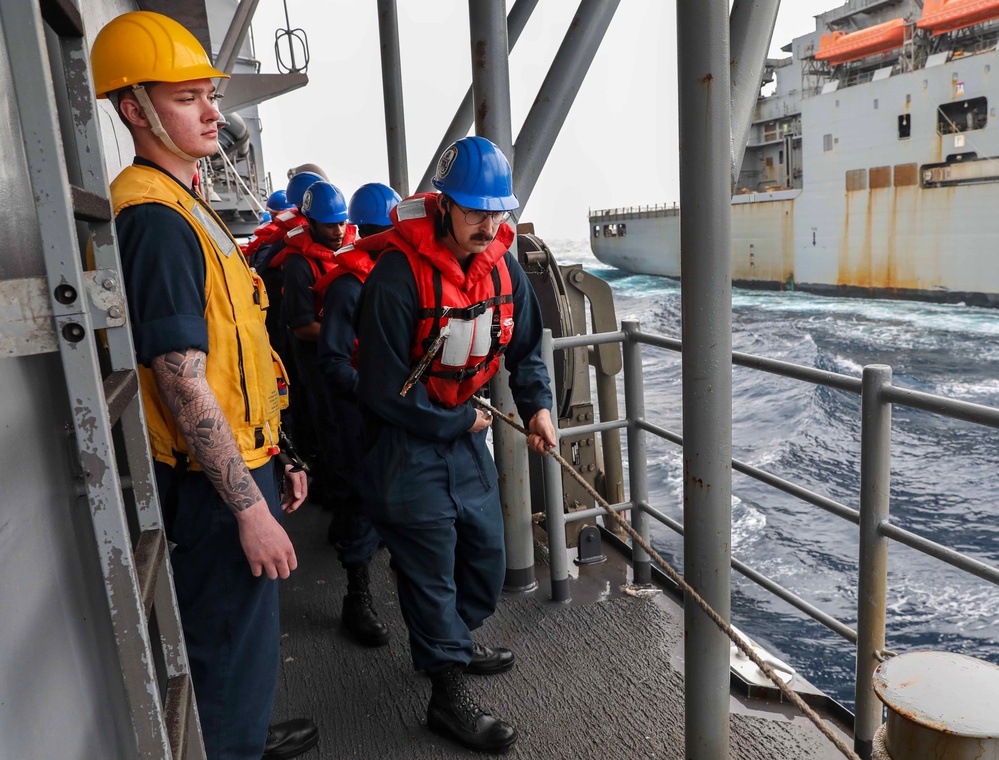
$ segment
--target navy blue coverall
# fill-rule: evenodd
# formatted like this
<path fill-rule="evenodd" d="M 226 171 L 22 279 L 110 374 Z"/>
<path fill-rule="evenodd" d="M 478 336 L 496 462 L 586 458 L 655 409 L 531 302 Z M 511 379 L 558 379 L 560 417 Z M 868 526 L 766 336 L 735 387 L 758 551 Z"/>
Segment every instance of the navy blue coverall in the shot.
<path fill-rule="evenodd" d="M 366 446 L 360 469 L 366 487 L 365 508 L 390 551 L 396 572 L 401 609 L 409 631 L 414 668 L 434 672 L 471 660 L 473 648 L 471 632 L 495 611 L 505 575 L 505 551 L 497 472 L 486 444 L 486 432 L 468 433 L 477 416 L 470 401 L 450 410 L 431 401 L 423 384 L 417 382 L 404 398 L 399 394 L 410 373 L 409 358 L 420 306 L 415 277 L 404 253 L 386 250 L 365 282 L 355 318 L 359 342 L 359 384 Z M 505 355 L 513 395 L 522 419 L 529 420 L 539 409 L 552 407 L 548 375 L 540 355 L 542 320 L 538 303 L 521 267 L 509 252 L 505 256 L 513 287 L 514 333 Z"/>
<path fill-rule="evenodd" d="M 173 574 L 207 756 L 213 760 L 259 760 L 265 744 L 276 686 L 279 661 L 278 581 L 253 576 L 240 542 L 236 518 L 203 471 L 184 472 L 157 461 L 155 473 L 169 540 L 176 545 L 171 552 Z M 115 217 L 134 343 L 139 362 L 147 367 L 159 355 L 195 349 L 208 353 L 204 254 L 192 229 L 180 214 L 163 204 L 149 203 L 125 208 Z M 270 463 L 250 471 L 276 520 L 281 521 L 276 464 Z M 160 168 L 138 157 L 134 163 Z"/>
<path fill-rule="evenodd" d="M 336 544 L 339 560 L 344 567 L 368 563 L 378 548 L 379 536 L 362 508 L 363 496 L 358 480 L 362 439 L 361 432 L 362 422 L 358 405 L 358 373 L 351 363 L 356 335 L 352 320 L 361 290 L 361 281 L 353 274 L 343 274 L 331 283 L 324 294 L 323 315 L 317 347 L 317 362 L 324 378 L 324 384 L 336 424 L 333 432 L 337 437 L 336 463 L 349 490 L 347 502 L 349 513 L 343 537 Z"/>

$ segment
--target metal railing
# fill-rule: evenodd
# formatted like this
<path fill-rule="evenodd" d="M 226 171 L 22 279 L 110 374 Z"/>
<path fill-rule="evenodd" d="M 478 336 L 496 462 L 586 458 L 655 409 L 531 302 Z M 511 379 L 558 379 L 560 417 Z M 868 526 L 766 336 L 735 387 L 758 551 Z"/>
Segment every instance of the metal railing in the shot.
<path fill-rule="evenodd" d="M 855 742 L 871 742 L 881 722 L 882 708 L 872 689 L 872 673 L 885 656 L 885 642 L 888 540 L 893 540 L 984 580 L 999 585 L 999 569 L 892 524 L 889 520 L 891 415 L 893 404 L 999 429 L 999 409 L 892 386 L 892 369 L 885 365 L 866 365 L 861 378 L 736 352 L 732 354 L 732 364 L 858 395 L 861 400 L 860 511 L 739 460 L 732 460 L 732 469 L 815 506 L 839 518 L 859 526 L 858 610 L 856 631 L 771 579 L 733 558 L 732 568 L 856 646 L 857 655 Z M 551 367 L 553 351 L 612 343 L 622 343 L 626 417 L 570 428 L 573 437 L 617 429 L 628 430 L 629 500 L 611 506 L 617 512 L 631 510 L 632 525 L 645 540 L 649 540 L 649 517 L 682 535 L 684 526 L 648 503 L 647 463 L 645 453 L 646 432 L 682 447 L 683 437 L 645 419 L 641 348 L 642 344 L 681 353 L 681 340 L 641 332 L 638 321 L 624 321 L 620 331 L 552 339 L 546 329 L 543 353 Z M 591 519 L 605 511 L 599 508 L 563 513 L 561 479 L 556 473 L 546 473 L 546 522 L 549 534 L 551 584 L 556 601 L 568 600 L 568 552 L 553 549 L 552 535 L 563 535 L 566 523 Z M 647 582 L 652 578 L 649 556 L 637 546 L 633 548 L 634 581 Z"/>
<path fill-rule="evenodd" d="M 646 218 L 678 215 L 680 210 L 678 203 L 662 204 L 632 206 L 610 209 L 590 210 L 587 215 L 591 223 L 599 223 L 621 219 L 626 219 Z"/>

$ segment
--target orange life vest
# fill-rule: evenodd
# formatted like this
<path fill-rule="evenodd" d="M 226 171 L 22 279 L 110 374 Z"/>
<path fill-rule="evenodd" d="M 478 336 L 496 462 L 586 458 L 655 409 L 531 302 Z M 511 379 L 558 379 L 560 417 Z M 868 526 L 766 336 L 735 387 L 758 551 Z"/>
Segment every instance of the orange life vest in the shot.
<path fill-rule="evenodd" d="M 313 240 L 308 225 L 291 229 L 285 236 L 286 247 L 279 252 L 272 260 L 270 266 L 274 268 L 280 268 L 291 255 L 300 255 L 308 262 L 312 270 L 314 284 L 318 283 L 333 264 L 337 252 Z M 355 241 L 357 232 L 356 226 L 347 224 L 343 240 L 344 245 L 350 245 Z M 322 294 L 315 292 L 315 309 L 316 321 L 321 321 L 322 311 Z"/>
<path fill-rule="evenodd" d="M 384 246 L 383 238 L 380 242 L 381 235 L 375 235 L 362 239 L 357 239 L 352 243 L 345 245 L 337 251 L 333 264 L 333 268 L 326 272 L 316 283 L 313 288 L 321 298 L 325 298 L 325 291 L 333 281 L 346 274 L 353 274 L 363 284 L 376 263 L 377 257 Z"/>
<path fill-rule="evenodd" d="M 260 234 L 254 233 L 256 237 L 248 243 L 244 251 L 244 255 L 248 259 L 261 247 L 280 241 L 290 230 L 307 225 L 307 220 L 298 210 L 293 208 L 282 212 L 273 217 L 271 221 L 261 229 L 267 229 L 267 234 Z"/>
<path fill-rule="evenodd" d="M 254 230 L 251 237 L 247 243 L 240 246 L 244 257 L 248 259 L 263 243 L 264 239 L 270 236 L 277 228 L 274 222 L 267 222 Z"/>
<path fill-rule="evenodd" d="M 448 409 L 464 403 L 498 371 L 500 360 L 512 336 L 514 324 L 512 282 L 504 257 L 514 239 L 514 232 L 507 224 L 501 225 L 495 238 L 485 251 L 474 255 L 466 272 L 451 252 L 436 236 L 439 216 L 436 192 L 414 196 L 403 201 L 390 213 L 394 228 L 379 235 L 382 250 L 398 249 L 407 256 L 416 281 L 420 307 L 410 354 L 410 365 L 415 367 L 445 327 L 450 332 L 422 378 L 431 399 Z"/>

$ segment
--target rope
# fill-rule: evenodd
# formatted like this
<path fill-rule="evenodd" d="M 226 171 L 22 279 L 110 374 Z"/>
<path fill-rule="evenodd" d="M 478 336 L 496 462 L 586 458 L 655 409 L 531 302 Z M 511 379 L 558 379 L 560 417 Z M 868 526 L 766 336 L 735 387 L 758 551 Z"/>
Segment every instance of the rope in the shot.
<path fill-rule="evenodd" d="M 254 195 L 251 190 L 247 187 L 243 180 L 237 171 L 233 163 L 228 157 L 224 149 L 220 146 L 219 153 L 222 157 L 225 163 L 232 172 L 238 183 L 237 188 L 242 187 L 248 200 L 257 207 L 258 212 L 263 213 L 266 209 Z"/>
<path fill-rule="evenodd" d="M 609 503 L 586 482 L 558 452 L 554 446 L 548 448 L 547 454 L 555 458 L 566 472 L 589 493 L 620 526 L 656 563 L 683 591 L 687 598 L 693 599 L 704 612 L 729 638 L 777 687 L 786 698 L 794 704 L 843 755 L 851 760 L 860 760 L 859 756 L 850 749 L 802 699 L 797 693 L 792 690 L 743 638 L 737 635 L 730 626 L 651 546 L 634 529 L 631 525 L 614 511 Z M 529 431 L 506 415 L 477 396 L 473 396 L 472 401 L 524 435 L 529 435 Z"/>

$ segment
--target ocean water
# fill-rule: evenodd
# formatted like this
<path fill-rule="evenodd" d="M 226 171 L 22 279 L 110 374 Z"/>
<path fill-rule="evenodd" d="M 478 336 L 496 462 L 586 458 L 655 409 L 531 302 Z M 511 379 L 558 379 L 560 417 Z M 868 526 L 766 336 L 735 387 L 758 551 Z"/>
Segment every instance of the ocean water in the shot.
<path fill-rule="evenodd" d="M 805 293 L 733 290 L 733 350 L 859 377 L 864 365 L 879 363 L 892 366 L 894 385 L 999 407 L 999 310 L 899 301 L 828 298 Z M 995 566 L 999 564 L 999 431 L 898 406 L 892 410 L 891 519 L 895 524 Z M 860 472 L 860 397 L 736 366 L 733 370 L 733 457 L 858 509 Z M 733 477 L 733 555 L 848 625 L 856 628 L 857 528 L 852 524 L 736 472 Z M 887 648 L 899 653 L 921 649 L 954 651 L 999 664 L 999 588 L 892 541 L 889 550 Z M 854 651 L 851 644 L 733 571 L 733 623 L 852 710 L 854 699 Z M 560 264 L 580 264 L 612 285 L 618 319 L 638 319 L 643 330 L 680 338 L 680 283 L 657 277 L 630 275 L 600 263 L 591 255 L 587 241 L 547 241 Z M 646 418 L 673 431 L 682 432 L 680 354 L 643 345 Z M 650 435 L 647 439 L 650 503 L 682 522 L 682 461 L 680 448 Z M 653 520 L 653 544 L 682 573 L 682 538 Z"/>

